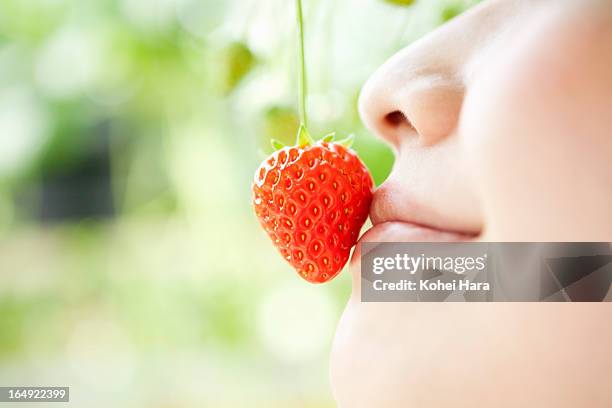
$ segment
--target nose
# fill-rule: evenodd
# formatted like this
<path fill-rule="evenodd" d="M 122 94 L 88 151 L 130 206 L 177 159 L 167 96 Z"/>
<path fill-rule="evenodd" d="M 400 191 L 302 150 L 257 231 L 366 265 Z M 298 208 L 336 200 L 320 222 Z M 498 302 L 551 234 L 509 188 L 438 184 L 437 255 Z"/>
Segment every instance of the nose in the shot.
<path fill-rule="evenodd" d="M 408 139 L 425 146 L 436 144 L 452 134 L 458 123 L 466 87 L 465 68 L 475 44 L 469 40 L 470 20 L 475 19 L 472 12 L 456 19 L 396 54 L 378 69 L 366 83 L 360 95 L 359 108 L 362 119 L 367 127 L 374 133 L 385 139 L 397 148 L 399 144 Z"/>

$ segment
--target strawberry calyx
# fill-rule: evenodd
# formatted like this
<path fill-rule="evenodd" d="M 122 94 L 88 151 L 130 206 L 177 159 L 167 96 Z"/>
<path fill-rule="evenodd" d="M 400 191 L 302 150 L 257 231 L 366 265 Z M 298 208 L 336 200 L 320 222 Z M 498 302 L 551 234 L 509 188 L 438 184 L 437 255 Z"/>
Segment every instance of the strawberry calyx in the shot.
<path fill-rule="evenodd" d="M 311 135 L 304 124 L 301 124 L 297 132 L 295 146 L 301 148 L 305 148 L 316 143 L 315 139 Z M 336 133 L 332 132 L 322 137 L 319 141 L 326 143 L 335 143 L 343 146 L 348 149 L 352 146 L 355 137 L 354 134 L 350 134 L 346 137 L 339 140 L 335 140 Z M 275 151 L 280 150 L 288 146 L 276 139 L 271 139 L 271 145 Z"/>

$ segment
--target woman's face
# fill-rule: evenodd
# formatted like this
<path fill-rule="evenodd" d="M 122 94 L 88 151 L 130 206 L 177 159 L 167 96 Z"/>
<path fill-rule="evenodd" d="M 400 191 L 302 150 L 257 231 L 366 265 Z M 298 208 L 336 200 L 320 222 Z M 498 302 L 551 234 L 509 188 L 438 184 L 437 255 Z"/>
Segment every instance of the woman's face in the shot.
<path fill-rule="evenodd" d="M 371 214 L 374 227 L 363 236 L 362 241 L 444 241 L 474 239 L 488 241 L 612 241 L 612 2 L 605 0 L 490 0 L 478 6 L 393 56 L 372 76 L 363 89 L 359 108 L 366 127 L 393 146 L 397 157 L 391 176 L 375 193 Z M 612 311 L 609 304 L 572 305 L 516 304 L 381 304 L 360 302 L 359 250 L 352 258 L 353 293 L 338 328 L 332 358 L 332 386 L 341 407 L 436 406 L 580 406 L 585 393 L 601 397 L 612 366 L 612 329 L 600 327 Z M 526 398 L 520 390 L 527 381 L 538 385 L 537 397 Z M 599 399 L 606 407 L 612 403 L 609 392 Z M 583 373 L 578 387 L 571 372 Z"/>
<path fill-rule="evenodd" d="M 363 89 L 360 106 L 363 120 L 371 131 L 391 144 L 396 151 L 396 162 L 392 174 L 376 193 L 372 213 L 374 223 L 389 221 L 407 221 L 441 230 L 465 233 L 490 241 L 612 241 L 612 4 L 608 1 L 498 0 L 484 3 L 395 55 L 372 76 Z"/>

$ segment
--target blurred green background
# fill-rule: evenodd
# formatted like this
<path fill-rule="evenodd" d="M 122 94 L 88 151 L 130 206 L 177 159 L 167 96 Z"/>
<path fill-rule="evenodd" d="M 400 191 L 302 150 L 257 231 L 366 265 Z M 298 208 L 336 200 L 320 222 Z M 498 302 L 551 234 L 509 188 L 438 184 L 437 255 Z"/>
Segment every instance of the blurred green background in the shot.
<path fill-rule="evenodd" d="M 296 131 L 296 45 L 293 0 L 0 0 L 0 385 L 71 385 L 71 406 L 104 407 L 299 407 L 334 407 L 327 376 L 328 356 L 335 326 L 351 287 L 346 273 L 324 286 L 307 285 L 283 262 L 257 224 L 250 205 L 250 185 L 255 168 L 268 151 L 269 138 L 292 141 Z M 308 102 L 312 133 L 320 136 L 331 131 L 357 134 L 355 147 L 380 184 L 394 161 L 390 150 L 364 131 L 355 108 L 359 90 L 368 76 L 394 52 L 465 9 L 475 1 L 423 0 L 407 7 L 381 0 L 304 0 L 310 96 Z"/>

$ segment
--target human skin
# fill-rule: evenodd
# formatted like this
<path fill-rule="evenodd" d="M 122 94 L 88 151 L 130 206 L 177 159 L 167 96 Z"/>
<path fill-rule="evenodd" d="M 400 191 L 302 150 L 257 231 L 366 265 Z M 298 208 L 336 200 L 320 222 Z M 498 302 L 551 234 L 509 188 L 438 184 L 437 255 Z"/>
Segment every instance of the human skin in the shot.
<path fill-rule="evenodd" d="M 601 0 L 488 0 L 396 54 L 369 79 L 362 92 L 359 108 L 366 126 L 393 147 L 397 159 L 389 179 L 375 192 L 371 216 L 374 226 L 360 241 L 597 241 L 612 242 L 612 2 Z M 352 258 L 353 291 L 337 329 L 331 360 L 331 385 L 339 407 L 612 407 L 612 303 L 360 303 L 359 249 Z"/>

